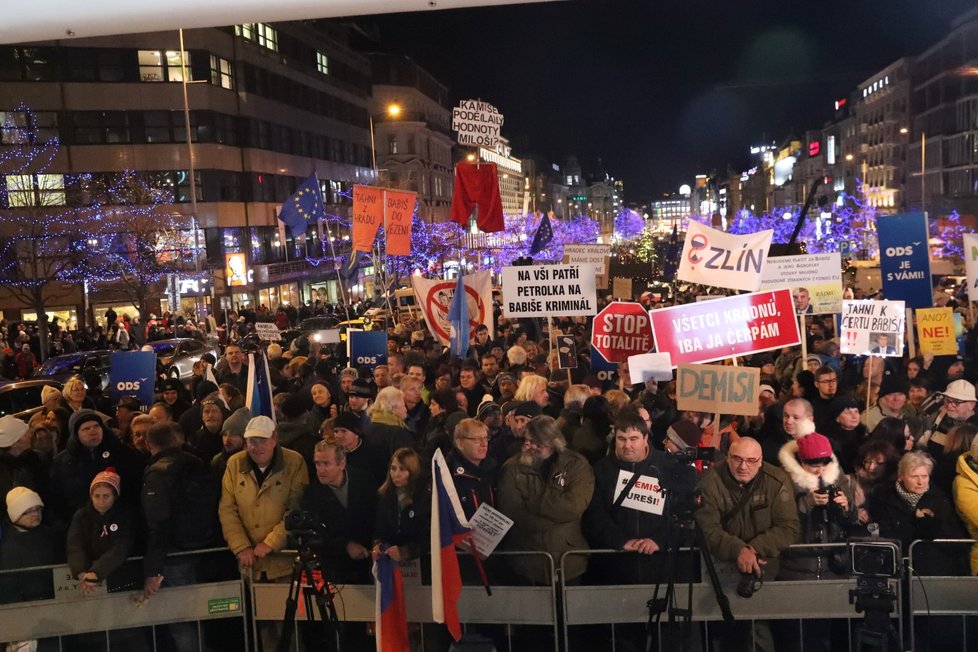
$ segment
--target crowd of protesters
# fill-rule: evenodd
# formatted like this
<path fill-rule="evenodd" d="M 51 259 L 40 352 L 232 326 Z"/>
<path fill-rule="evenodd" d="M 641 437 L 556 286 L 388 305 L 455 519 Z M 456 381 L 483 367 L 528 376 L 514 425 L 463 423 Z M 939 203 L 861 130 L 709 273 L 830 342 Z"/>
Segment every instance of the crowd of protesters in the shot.
<path fill-rule="evenodd" d="M 682 462 L 698 480 L 704 503 L 695 514 L 709 549 L 734 578 L 752 573 L 768 581 L 843 577 L 848 572 L 844 553 L 828 548 L 789 549 L 795 543 L 833 543 L 869 534 L 899 541 L 905 555 L 912 541 L 978 536 L 978 424 L 973 331 L 960 356 L 882 357 L 841 356 L 833 315 L 806 317 L 807 358 L 798 347 L 753 355 L 740 362 L 760 369 L 760 400 L 751 418 L 678 410 L 675 382 L 631 383 L 626 363 L 605 381 L 589 369 L 589 318 L 508 321 L 496 310 L 493 336 L 484 325 L 475 328 L 467 357 L 452 359 L 428 331 L 400 324 L 388 328 L 388 362 L 369 368 L 350 368 L 340 347 L 321 345 L 303 333 L 286 345 L 266 344 L 276 419 L 251 414 L 245 405 L 247 362 L 238 341 L 259 319 L 292 326 L 302 315 L 284 307 L 276 312 L 228 313 L 223 355 L 197 364 L 191 384 L 161 380 L 157 400 L 145 413 L 131 398 L 113 405 L 100 389 L 72 379 L 61 392 L 48 387 L 30 423 L 8 416 L 0 419 L 0 495 L 6 497 L 6 519 L 0 527 L 0 570 L 67 562 L 82 594 L 137 588 L 147 600 L 162 587 L 196 581 L 202 570 L 172 552 L 225 544 L 257 581 L 282 581 L 290 574 L 292 559 L 273 554 L 296 544 L 283 524 L 286 513 L 301 508 L 319 525 L 316 544 L 334 583 L 368 583 L 371 560 L 384 554 L 403 564 L 418 559 L 425 575 L 429 541 L 430 459 L 441 450 L 467 517 L 485 502 L 515 521 L 502 549 L 548 552 L 557 560 L 570 549 L 613 548 L 635 554 L 589 564 L 586 555 L 569 557 L 562 581 L 656 582 L 670 529 L 665 516 L 637 510 L 618 499 L 622 477 L 654 476 L 686 449 L 706 450 L 698 462 Z M 919 546 L 911 565 L 918 575 L 978 574 L 978 547 Z M 539 559 L 515 556 L 485 566 L 490 580 L 545 584 L 555 580 Z M 35 574 L 27 581 L 0 575 L 0 603 L 51 598 L 52 583 Z M 576 338 L 576 368 L 562 370 L 550 337 L 558 330 Z M 135 347 L 150 333 L 132 319 L 108 329 L 128 328 Z M 33 345 L 28 331 L 5 335 L 11 347 Z M 164 330 L 193 324 L 168 315 L 153 325 Z M 125 562 L 136 553 L 145 557 L 138 565 Z"/>

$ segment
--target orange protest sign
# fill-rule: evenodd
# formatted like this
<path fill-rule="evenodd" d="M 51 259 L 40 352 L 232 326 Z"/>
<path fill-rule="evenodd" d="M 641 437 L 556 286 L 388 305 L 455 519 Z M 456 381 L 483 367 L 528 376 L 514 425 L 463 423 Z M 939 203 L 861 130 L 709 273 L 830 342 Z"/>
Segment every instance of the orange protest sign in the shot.
<path fill-rule="evenodd" d="M 416 193 L 389 190 L 385 191 L 387 211 L 386 217 L 387 241 L 387 255 L 396 255 L 405 256 L 411 254 L 411 234 L 412 220 L 416 198 Z"/>
<path fill-rule="evenodd" d="M 353 189 L 353 249 L 362 252 L 370 252 L 380 226 L 383 220 L 383 189 L 356 185 Z"/>

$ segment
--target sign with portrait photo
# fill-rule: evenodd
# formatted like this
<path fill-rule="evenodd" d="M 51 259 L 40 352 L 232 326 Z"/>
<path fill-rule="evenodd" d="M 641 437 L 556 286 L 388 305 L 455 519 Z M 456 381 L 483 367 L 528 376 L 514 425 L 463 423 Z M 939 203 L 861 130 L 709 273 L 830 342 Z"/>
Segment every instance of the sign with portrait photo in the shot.
<path fill-rule="evenodd" d="M 796 313 L 801 314 L 832 314 L 841 312 L 841 305 L 843 297 L 841 259 L 838 252 L 820 254 L 771 257 L 766 261 L 762 271 L 761 289 L 774 289 L 787 286 L 791 289 Z"/>
<path fill-rule="evenodd" d="M 840 340 L 841 353 L 857 355 L 875 355 L 887 357 L 902 357 L 905 316 L 905 303 L 901 301 L 863 300 L 844 300 L 841 319 Z"/>

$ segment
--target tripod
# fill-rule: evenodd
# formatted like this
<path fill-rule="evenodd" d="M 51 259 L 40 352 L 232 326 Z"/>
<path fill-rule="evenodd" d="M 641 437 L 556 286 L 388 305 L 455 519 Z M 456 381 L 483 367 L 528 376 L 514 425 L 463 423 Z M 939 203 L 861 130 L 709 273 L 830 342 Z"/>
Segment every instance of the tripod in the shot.
<path fill-rule="evenodd" d="M 308 619 L 315 620 L 312 608 L 313 598 L 317 607 L 324 634 L 332 633 L 335 645 L 334 652 L 342 652 L 342 633 L 335 606 L 335 596 L 330 583 L 325 577 L 319 558 L 308 544 L 303 544 L 300 538 L 299 549 L 293 565 L 289 594 L 286 600 L 286 609 L 283 621 L 284 625 L 282 635 L 276 647 L 276 652 L 288 652 L 291 646 L 291 640 L 294 629 L 300 591 L 304 600 L 305 612 Z M 323 578 L 322 584 L 317 584 L 314 573 L 317 569 Z M 304 577 L 309 584 L 303 584 Z"/>
<path fill-rule="evenodd" d="M 685 651 L 692 648 L 693 580 L 697 557 L 691 556 L 689 574 L 686 581 L 687 603 L 685 608 L 681 608 L 676 605 L 675 583 L 676 561 L 676 553 L 679 548 L 692 545 L 700 551 L 716 599 L 725 623 L 729 624 L 734 621 L 728 599 L 722 589 L 713 559 L 706 549 L 702 534 L 691 513 L 684 518 L 672 516 L 671 501 L 667 497 L 666 510 L 670 523 L 666 538 L 665 573 L 665 594 L 663 598 L 658 597 L 662 583 L 661 579 L 655 586 L 652 597 L 647 604 L 649 615 L 646 640 L 646 652 L 652 652 L 654 627 L 660 623 L 663 613 L 668 613 L 668 620 L 670 624 L 678 622 L 681 629 L 681 637 L 679 650 Z"/>
<path fill-rule="evenodd" d="M 877 650 L 884 652 L 901 649 L 899 637 L 890 620 L 890 615 L 895 610 L 896 593 L 890 588 L 888 578 L 860 576 L 857 579 L 857 588 L 849 591 L 849 604 L 854 604 L 856 613 L 864 613 L 863 623 L 856 627 L 855 651 L 860 652 L 864 650 Z"/>

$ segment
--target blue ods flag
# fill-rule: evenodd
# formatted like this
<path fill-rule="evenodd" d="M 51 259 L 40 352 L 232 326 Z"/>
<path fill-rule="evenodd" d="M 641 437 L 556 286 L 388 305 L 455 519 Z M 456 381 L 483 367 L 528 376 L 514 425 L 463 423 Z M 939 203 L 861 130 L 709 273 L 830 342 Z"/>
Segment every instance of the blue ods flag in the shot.
<path fill-rule="evenodd" d="M 263 415 L 268 417 L 275 421 L 275 412 L 272 400 L 272 385 L 268 368 L 268 362 L 263 350 L 259 355 L 250 352 L 249 357 L 246 401 L 245 405 L 249 410 L 252 417 Z"/>
<path fill-rule="evenodd" d="M 463 275 L 459 272 L 456 287 L 447 315 L 450 323 L 450 355 L 464 358 L 468 352 L 470 335 L 469 314 Z"/>
<path fill-rule="evenodd" d="M 544 250 L 553 240 L 553 232 L 548 213 L 544 213 L 540 224 L 534 236 L 529 253 L 532 255 Z"/>
<path fill-rule="evenodd" d="M 113 403 L 117 403 L 122 397 L 130 396 L 136 397 L 144 411 L 148 411 L 154 400 L 156 361 L 156 353 L 152 351 L 136 351 L 134 352 L 113 352 L 110 357 L 110 395 Z"/>
<path fill-rule="evenodd" d="M 387 364 L 388 354 L 388 339 L 386 331 L 371 331 L 347 330 L 348 341 L 348 357 L 351 365 L 355 367 L 365 366 L 372 369 L 378 365 Z"/>
<path fill-rule="evenodd" d="M 928 237 L 928 227 L 925 213 L 919 212 L 880 217 L 877 221 L 877 226 L 883 291 L 887 300 L 903 300 L 907 308 L 924 308 L 933 306 L 933 300 Z"/>
<path fill-rule="evenodd" d="M 318 219 L 326 217 L 318 181 L 314 174 L 300 184 L 296 192 L 283 203 L 279 217 L 289 228 L 294 236 L 305 234 L 310 224 L 317 224 Z"/>

